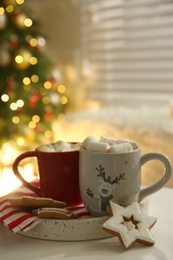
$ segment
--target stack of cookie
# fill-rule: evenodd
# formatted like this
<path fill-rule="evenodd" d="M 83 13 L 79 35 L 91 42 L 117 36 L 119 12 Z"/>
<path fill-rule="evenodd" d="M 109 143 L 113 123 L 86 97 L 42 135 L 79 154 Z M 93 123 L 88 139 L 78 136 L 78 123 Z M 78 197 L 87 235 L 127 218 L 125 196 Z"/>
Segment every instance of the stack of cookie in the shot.
<path fill-rule="evenodd" d="M 77 218 L 77 214 L 76 216 L 71 210 L 66 209 L 67 204 L 63 202 L 51 199 L 52 198 L 39 198 L 28 196 L 13 196 L 9 198 L 9 202 L 10 202 L 12 206 L 25 210 L 40 218 L 47 218 L 66 219 L 73 219 Z"/>

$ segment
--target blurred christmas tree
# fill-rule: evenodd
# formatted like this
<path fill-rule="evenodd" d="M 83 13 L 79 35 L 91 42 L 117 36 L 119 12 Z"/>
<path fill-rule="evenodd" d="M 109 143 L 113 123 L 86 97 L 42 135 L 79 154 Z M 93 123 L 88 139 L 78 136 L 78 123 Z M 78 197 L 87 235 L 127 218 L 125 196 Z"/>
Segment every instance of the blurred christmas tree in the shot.
<path fill-rule="evenodd" d="M 67 103 L 67 98 L 65 95 L 65 86 L 61 84 L 60 72 L 55 70 L 54 66 L 44 52 L 46 41 L 44 37 L 38 32 L 38 23 L 30 18 L 28 7 L 24 4 L 24 0 L 0 0 L 0 141 L 1 143 L 7 140 L 14 140 L 20 145 L 29 142 L 40 141 L 47 137 L 50 142 L 52 135 L 51 127 L 52 121 L 62 116 Z"/>

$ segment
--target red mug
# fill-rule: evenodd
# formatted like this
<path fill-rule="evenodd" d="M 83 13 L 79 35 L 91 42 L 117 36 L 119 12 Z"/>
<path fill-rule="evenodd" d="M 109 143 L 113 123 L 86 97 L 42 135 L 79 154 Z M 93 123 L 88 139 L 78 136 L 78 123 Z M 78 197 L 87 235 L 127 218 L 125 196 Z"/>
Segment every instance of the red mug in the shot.
<path fill-rule="evenodd" d="M 22 154 L 17 157 L 14 162 L 12 167 L 13 171 L 17 178 L 21 181 L 23 185 L 31 190 L 37 194 L 41 197 L 50 198 L 61 201 L 66 202 L 68 206 L 73 206 L 81 204 L 82 200 L 80 195 L 79 182 L 79 150 L 70 151 L 62 152 L 50 152 L 40 151 L 38 146 L 35 151 L 29 151 Z M 24 179 L 20 173 L 18 168 L 20 162 L 24 159 L 30 157 L 37 157 L 38 170 L 40 182 L 40 188 L 39 188 L 28 182 Z"/>

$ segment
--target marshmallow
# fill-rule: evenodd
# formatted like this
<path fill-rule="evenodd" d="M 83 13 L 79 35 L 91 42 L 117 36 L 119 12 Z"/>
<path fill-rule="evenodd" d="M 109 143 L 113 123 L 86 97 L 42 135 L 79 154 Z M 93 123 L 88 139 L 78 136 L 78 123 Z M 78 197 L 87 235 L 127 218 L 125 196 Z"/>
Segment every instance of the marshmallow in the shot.
<path fill-rule="evenodd" d="M 103 152 L 108 152 L 109 148 L 110 150 L 110 145 L 107 143 L 101 142 L 95 141 L 97 142 L 92 141 L 94 142 L 89 142 L 88 147 L 87 145 L 87 150 L 94 152 L 101 152 L 105 153 Z"/>
<path fill-rule="evenodd" d="M 111 146 L 109 150 L 109 153 L 116 153 L 116 154 L 120 153 L 124 153 L 129 152 L 133 150 L 133 148 L 131 144 L 127 142 L 127 143 L 125 142 L 123 143 Z"/>
<path fill-rule="evenodd" d="M 128 142 L 132 145 L 133 149 L 134 150 L 138 148 L 138 147 L 137 143 L 130 141 Z"/>
<path fill-rule="evenodd" d="M 82 144 L 79 143 L 71 143 L 71 150 L 75 151 L 80 149 L 80 145 Z"/>
<path fill-rule="evenodd" d="M 72 151 L 71 147 L 69 146 L 66 146 L 62 147 L 62 148 L 60 152 L 63 152 Z"/>
<path fill-rule="evenodd" d="M 128 143 L 131 144 L 132 148 L 133 146 L 133 150 L 137 149 L 138 147 L 137 143 L 133 142 L 129 140 L 116 139 L 116 144 Z"/>
<path fill-rule="evenodd" d="M 85 149 L 93 152 L 112 153 L 123 153 L 132 151 L 138 148 L 138 144 L 132 141 L 120 139 L 113 138 L 109 136 L 103 134 L 98 142 L 95 137 L 91 136 L 88 137 L 83 141 L 82 146 Z"/>
<path fill-rule="evenodd" d="M 88 136 L 82 143 L 82 147 L 87 150 L 89 149 L 87 148 L 91 141 L 92 142 L 98 142 L 96 138 L 93 136 Z"/>
<path fill-rule="evenodd" d="M 71 145 L 70 144 L 63 141 L 59 141 L 54 144 L 55 151 L 60 152 L 67 151 L 71 151 Z"/>
<path fill-rule="evenodd" d="M 38 146 L 38 150 L 44 152 L 55 152 L 55 148 L 51 145 L 43 145 L 39 147 Z"/>
<path fill-rule="evenodd" d="M 109 144 L 109 145 L 113 145 L 116 144 L 116 141 L 119 140 L 105 135 L 102 135 L 100 139 L 100 142 L 105 142 Z"/>
<path fill-rule="evenodd" d="M 129 140 L 116 139 L 116 144 L 128 143 L 132 145 L 133 149 L 133 150 L 137 149 L 138 145 L 136 143 Z"/>
<path fill-rule="evenodd" d="M 133 142 L 129 140 L 118 139 L 114 138 L 104 135 L 102 135 L 100 141 L 102 142 L 106 142 L 110 144 L 111 146 L 115 144 L 130 143 L 132 145 L 133 149 L 134 150 L 138 148 L 138 147 L 137 143 Z"/>

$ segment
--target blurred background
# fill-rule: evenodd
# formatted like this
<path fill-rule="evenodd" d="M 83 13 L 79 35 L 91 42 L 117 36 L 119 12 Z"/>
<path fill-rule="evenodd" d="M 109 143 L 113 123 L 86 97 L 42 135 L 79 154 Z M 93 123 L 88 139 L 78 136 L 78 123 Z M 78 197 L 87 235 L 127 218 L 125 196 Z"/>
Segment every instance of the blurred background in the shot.
<path fill-rule="evenodd" d="M 60 140 L 80 142 L 89 135 L 94 135 L 98 140 L 103 133 L 117 138 L 132 139 L 139 143 L 141 147 L 142 154 L 155 151 L 165 153 L 173 162 L 173 28 L 173 2 L 168 0 L 48 0 L 0 0 L 0 116 L 1 152 L 0 189 L 2 194 L 9 192 L 13 188 L 9 185 L 9 176 L 14 176 L 11 172 L 11 165 L 17 155 L 24 151 L 33 149 L 40 144 L 53 142 Z M 158 162 L 152 161 L 143 167 L 142 184 L 148 185 L 160 177 L 163 171 L 163 166 Z M 20 167 L 27 179 L 32 180 L 35 176 L 35 167 L 32 160 Z M 173 187 L 173 178 L 166 186 Z M 5 189 L 4 182 L 8 183 Z"/>

